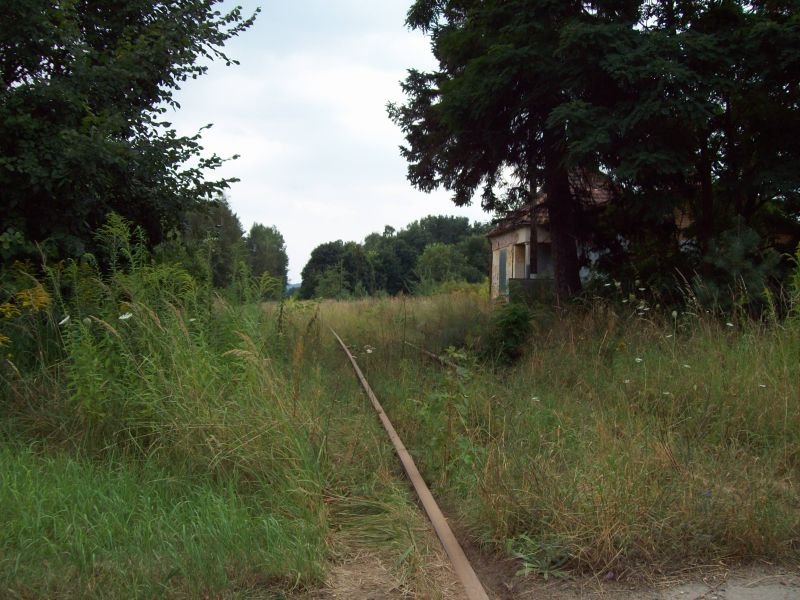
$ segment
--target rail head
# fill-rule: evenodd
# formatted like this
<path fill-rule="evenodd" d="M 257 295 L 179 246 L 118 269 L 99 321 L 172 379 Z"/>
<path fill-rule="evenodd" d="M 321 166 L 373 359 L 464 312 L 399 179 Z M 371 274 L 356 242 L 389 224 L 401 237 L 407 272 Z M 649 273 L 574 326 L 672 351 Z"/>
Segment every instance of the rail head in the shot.
<path fill-rule="evenodd" d="M 455 572 L 463 586 L 468 600 L 490 600 L 486 592 L 428 487 L 418 470 L 413 460 L 358 365 L 342 338 L 330 327 L 332 333 L 346 354 L 366 394 L 376 411 L 383 425 L 432 525 L 453 566 Z"/>

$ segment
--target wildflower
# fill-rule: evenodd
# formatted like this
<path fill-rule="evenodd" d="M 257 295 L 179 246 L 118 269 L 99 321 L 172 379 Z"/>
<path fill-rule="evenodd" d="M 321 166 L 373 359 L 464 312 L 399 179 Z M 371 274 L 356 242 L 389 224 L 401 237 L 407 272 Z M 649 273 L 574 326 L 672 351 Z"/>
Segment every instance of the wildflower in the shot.
<path fill-rule="evenodd" d="M 637 357 L 633 360 L 638 364 L 639 364 L 643 362 L 643 359 L 639 357 Z"/>
<path fill-rule="evenodd" d="M 20 313 L 19 309 L 15 305 L 11 303 L 2 303 L 0 306 L 0 317 L 7 318 L 12 318 L 19 315 Z"/>
<path fill-rule="evenodd" d="M 33 313 L 39 312 L 47 307 L 51 302 L 51 298 L 40 283 L 31 288 L 22 290 L 14 294 L 17 301 L 23 308 L 27 308 Z"/>
<path fill-rule="evenodd" d="M 539 402 L 540 400 L 541 399 L 537 396 L 532 396 L 531 400 L 535 402 Z"/>
<path fill-rule="evenodd" d="M 729 327 L 734 327 L 734 324 L 730 322 L 726 322 L 726 326 Z"/>
<path fill-rule="evenodd" d="M 673 336 L 673 334 L 669 334 L 664 337 L 667 339 L 672 338 Z"/>
<path fill-rule="evenodd" d="M 630 384 L 631 380 L 630 379 L 626 379 L 622 381 L 624 382 L 622 383 L 626 384 Z"/>
<path fill-rule="evenodd" d="M 188 321 L 191 322 L 195 322 L 196 320 L 196 318 L 189 318 Z"/>
<path fill-rule="evenodd" d="M 364 346 L 364 349 L 367 354 L 372 354 L 375 349 L 375 348 L 369 345 L 365 345 L 367 346 Z"/>
<path fill-rule="evenodd" d="M 765 388 L 768 387 L 764 384 L 759 384 L 759 387 L 761 388 Z"/>
<path fill-rule="evenodd" d="M 673 310 L 671 314 L 673 319 L 677 319 L 678 315 L 678 312 L 675 310 Z"/>
<path fill-rule="evenodd" d="M 59 321 L 58 325 L 61 326 L 69 322 L 70 318 L 71 318 L 70 315 L 66 315 L 61 321 Z"/>
<path fill-rule="evenodd" d="M 646 291 L 646 288 L 642 287 L 639 287 L 638 290 L 641 291 Z"/>
<path fill-rule="evenodd" d="M 662 395 L 667 396 L 672 396 L 672 393 L 668 391 L 664 391 L 666 392 L 662 392 Z"/>
<path fill-rule="evenodd" d="M 128 312 L 122 314 L 117 318 L 120 320 L 127 320 L 131 318 L 133 316 L 132 313 Z"/>
<path fill-rule="evenodd" d="M 690 369 L 691 368 L 689 364 L 682 364 L 682 367 L 688 369 Z"/>

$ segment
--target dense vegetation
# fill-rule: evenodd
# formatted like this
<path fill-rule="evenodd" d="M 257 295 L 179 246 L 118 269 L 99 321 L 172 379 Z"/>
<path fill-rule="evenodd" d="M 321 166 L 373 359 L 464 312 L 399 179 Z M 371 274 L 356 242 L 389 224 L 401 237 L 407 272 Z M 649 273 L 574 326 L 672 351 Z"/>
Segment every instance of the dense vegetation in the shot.
<path fill-rule="evenodd" d="M 423 191 L 442 187 L 452 192 L 456 205 L 470 203 L 478 192 L 487 211 L 528 202 L 543 190 L 549 215 L 557 291 L 565 297 L 580 289 L 578 241 L 600 254 L 599 271 L 620 281 L 639 279 L 670 297 L 681 284 L 676 269 L 688 281 L 696 276 L 725 299 L 731 286 L 746 291 L 740 298 L 758 297 L 765 286 L 786 277 L 789 265 L 780 255 L 793 252 L 800 238 L 800 93 L 795 76 L 800 66 L 800 13 L 797 0 L 646 0 L 415 0 L 408 13 L 407 25 L 428 34 L 439 67 L 429 73 L 411 69 L 404 83 L 407 103 L 390 106 L 390 115 L 405 133 L 409 180 Z M 596 178 L 600 173 L 614 198 L 599 215 L 586 209 L 583 184 L 571 184 L 578 177 Z"/>
<path fill-rule="evenodd" d="M 358 305 L 330 305 L 322 313 L 353 346 L 372 345 L 375 351 L 361 358 L 373 387 L 436 494 L 484 544 L 520 557 L 526 571 L 549 575 L 584 569 L 596 574 L 634 575 L 653 568 L 668 570 L 724 561 L 797 561 L 800 520 L 798 512 L 800 401 L 797 396 L 800 343 L 798 320 L 768 324 L 746 320 L 722 322 L 706 317 L 704 310 L 639 316 L 635 308 L 618 301 L 598 301 L 587 308 L 562 312 L 540 307 L 521 320 L 532 325 L 532 337 L 521 341 L 514 367 L 491 369 L 492 357 L 508 350 L 496 341 L 512 339 L 521 321 L 492 310 L 485 299 L 463 293 L 430 300 L 363 302 Z M 405 340 L 438 351 L 459 368 L 446 369 L 413 353 Z"/>
<path fill-rule="evenodd" d="M 741 314 L 726 324 L 701 307 L 672 314 L 642 308 L 626 296 L 559 310 L 512 305 L 498 312 L 481 284 L 449 294 L 322 303 L 229 303 L 176 263 L 154 264 L 121 221 L 112 221 L 99 233 L 98 244 L 116 252 L 103 258 L 114 267 L 107 275 L 88 262 L 68 262 L 48 269 L 44 281 L 18 270 L 19 291 L 1 305 L 0 422 L 0 497 L 5 526 L 0 537 L 0 589 L 14 597 L 261 597 L 321 585 L 330 562 L 370 553 L 380 555 L 409 593 L 431 593 L 429 541 L 389 445 L 327 328 L 332 325 L 347 340 L 438 498 L 486 550 L 516 556 L 524 573 L 552 576 L 570 570 L 622 576 L 655 568 L 668 571 L 718 561 L 797 561 L 800 409 L 795 387 L 798 379 L 800 270 L 795 270 L 790 318 L 754 322 Z M 445 371 L 405 342 L 442 352 L 460 368 Z"/>
<path fill-rule="evenodd" d="M 363 243 L 337 241 L 324 243 L 315 248 L 302 272 L 302 283 L 299 293 L 301 298 L 345 298 L 371 295 L 407 293 L 424 293 L 448 282 L 478 283 L 488 276 L 492 256 L 486 236 L 490 228 L 487 224 L 471 223 L 465 217 L 427 216 L 398 231 L 388 225 L 382 234 L 374 233 L 367 236 Z"/>
<path fill-rule="evenodd" d="M 0 596 L 28 598 L 281 597 L 322 586 L 331 563 L 370 553 L 382 557 L 404 592 L 432 595 L 430 539 L 390 450 L 327 328 L 332 325 L 350 344 L 436 494 L 484 548 L 518 558 L 523 572 L 550 576 L 569 571 L 623 577 L 636 569 L 678 570 L 712 561 L 797 562 L 800 536 L 800 362 L 800 255 L 792 246 L 798 241 L 798 9 L 796 1 L 415 1 L 408 23 L 431 34 L 439 71 L 408 74 L 409 104 L 390 111 L 406 133 L 412 181 L 424 190 L 443 185 L 463 204 L 482 188 L 486 208 L 503 209 L 546 191 L 561 293 L 575 294 L 574 241 L 585 240 L 602 252 L 593 288 L 557 307 L 490 303 L 485 283 L 451 285 L 452 293 L 410 296 L 398 292 L 429 292 L 453 281 L 480 282 L 489 268 L 485 226 L 450 217 L 432 217 L 355 242 L 321 244 L 303 271 L 302 297 L 351 298 L 350 302 L 286 300 L 286 250 L 280 231 L 256 223 L 247 234 L 221 194 L 227 182 L 204 180 L 221 158 L 202 158 L 198 137 L 179 138 L 161 118 L 179 82 L 204 73 L 198 57 L 227 59 L 221 46 L 253 23 L 237 10 L 220 14 L 214 1 L 13 2 L 0 25 L 0 186 L 3 190 L 0 259 Z M 614 196 L 603 219 L 588 219 L 565 181 L 577 171 L 605 173 Z M 446 354 L 459 367 L 448 371 L 422 357 L 406 341 Z M 691 227 L 676 231 L 675 210 L 691 215 Z"/>
<path fill-rule="evenodd" d="M 238 7 L 225 14 L 216 9 L 219 0 L 191 0 L 179 3 L 152 0 L 100 3 L 83 0 L 59 3 L 34 0 L 8 4 L 0 30 L 0 185 L 3 191 L 2 259 L 7 260 L 36 256 L 42 251 L 55 260 L 94 251 L 93 234 L 112 210 L 142 227 L 155 244 L 180 224 L 185 212 L 219 194 L 230 182 L 206 179 L 208 172 L 222 164 L 219 156 L 204 157 L 199 136 L 179 137 L 166 119 L 168 111 L 178 106 L 172 95 L 184 80 L 202 75 L 208 68 L 199 59 L 217 59 L 234 62 L 223 53 L 224 42 L 248 29 L 255 17 L 245 18 Z"/>

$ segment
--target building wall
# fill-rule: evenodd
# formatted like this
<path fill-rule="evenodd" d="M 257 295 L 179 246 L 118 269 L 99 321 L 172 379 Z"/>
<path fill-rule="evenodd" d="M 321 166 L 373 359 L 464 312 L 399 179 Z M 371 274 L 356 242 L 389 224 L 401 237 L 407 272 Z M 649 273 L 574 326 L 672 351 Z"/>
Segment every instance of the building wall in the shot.
<path fill-rule="evenodd" d="M 500 280 L 501 270 L 505 273 L 507 279 L 514 278 L 525 278 L 530 275 L 526 272 L 515 272 L 515 262 L 520 262 L 515 260 L 515 251 L 523 250 L 519 245 L 524 245 L 525 254 L 523 264 L 530 265 L 530 227 L 526 226 L 490 237 L 492 252 L 491 287 L 491 298 L 507 294 L 507 286 L 504 286 Z M 537 233 L 539 248 L 538 259 L 539 275 L 552 276 L 552 262 L 550 258 L 550 233 L 539 226 Z M 505 270 L 501 269 L 500 262 L 503 255 L 505 259 Z"/>

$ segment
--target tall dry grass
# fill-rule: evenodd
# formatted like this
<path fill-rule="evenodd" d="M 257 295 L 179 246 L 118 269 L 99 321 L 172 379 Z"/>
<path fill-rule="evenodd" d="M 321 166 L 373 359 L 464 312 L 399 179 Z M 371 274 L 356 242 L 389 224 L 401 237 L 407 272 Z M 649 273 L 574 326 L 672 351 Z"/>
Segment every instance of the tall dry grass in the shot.
<path fill-rule="evenodd" d="M 374 388 L 436 493 L 466 520 L 480 540 L 521 557 L 530 570 L 553 573 L 569 568 L 619 572 L 642 564 L 667 568 L 724 560 L 797 560 L 800 543 L 800 360 L 800 331 L 794 322 L 722 321 L 689 313 L 660 315 L 602 302 L 562 311 L 539 310 L 533 319 L 533 333 L 520 360 L 511 368 L 499 367 L 478 352 L 482 342 L 491 339 L 491 306 L 483 297 L 462 295 L 435 298 L 387 300 L 326 306 L 321 312 L 355 350 Z M 445 354 L 463 366 L 459 371 L 443 370 L 403 343 L 407 340 Z"/>

